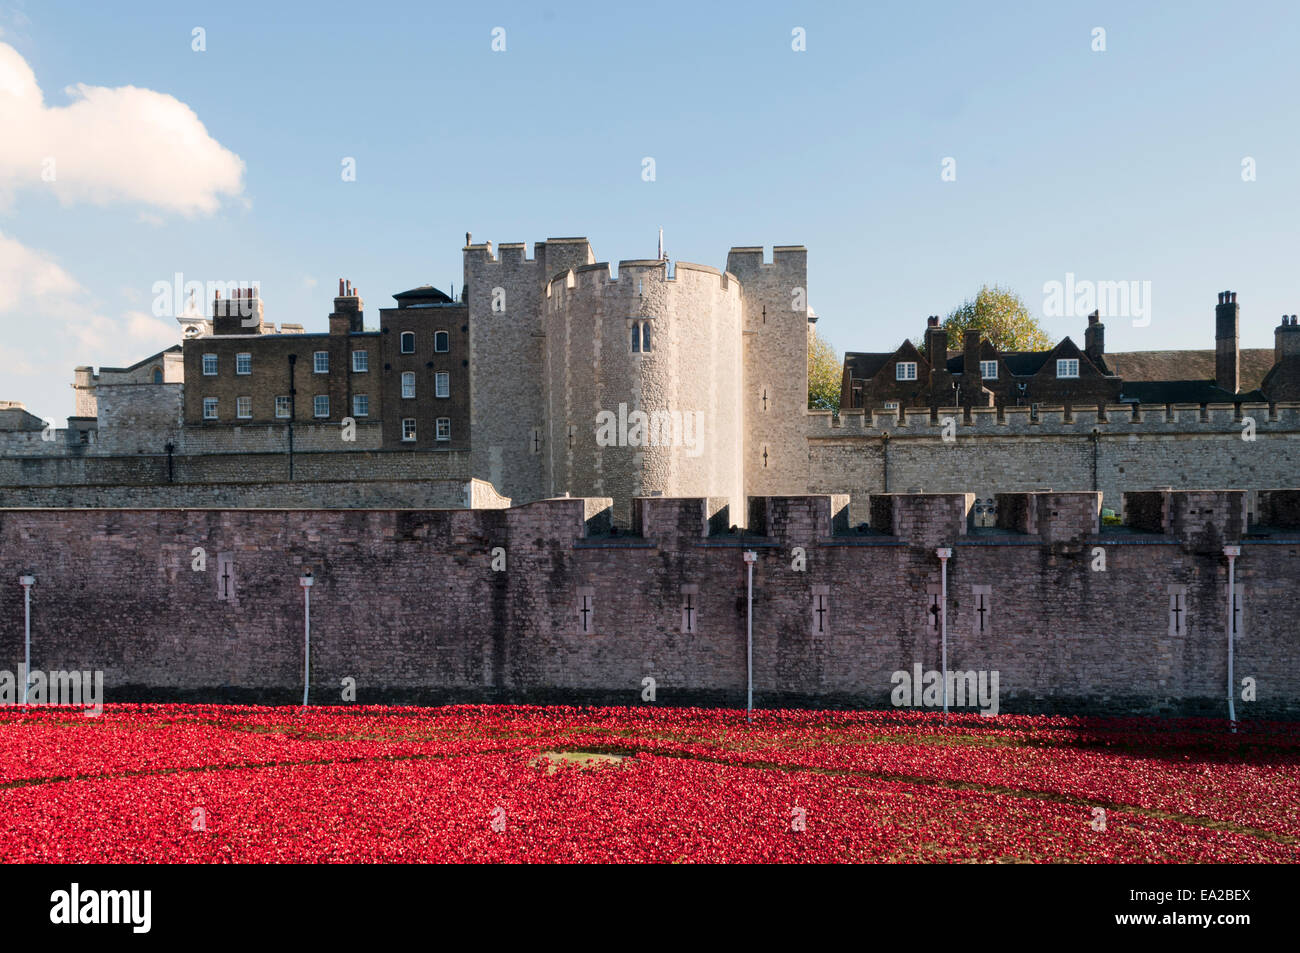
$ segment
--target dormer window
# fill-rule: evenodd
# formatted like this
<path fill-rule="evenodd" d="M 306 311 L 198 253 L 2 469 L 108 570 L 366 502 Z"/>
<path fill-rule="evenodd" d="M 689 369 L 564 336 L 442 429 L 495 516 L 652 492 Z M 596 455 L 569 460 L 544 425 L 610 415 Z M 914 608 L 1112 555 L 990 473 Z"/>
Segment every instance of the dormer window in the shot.
<path fill-rule="evenodd" d="M 896 380 L 901 381 L 913 381 L 917 379 L 917 362 L 903 362 L 901 361 L 896 364 Z"/>
<path fill-rule="evenodd" d="M 1057 378 L 1079 378 L 1079 361 L 1076 359 L 1059 359 L 1056 363 L 1056 374 Z"/>
<path fill-rule="evenodd" d="M 996 380 L 998 376 L 998 370 L 997 361 L 980 361 L 980 371 L 982 379 L 987 380 Z"/>

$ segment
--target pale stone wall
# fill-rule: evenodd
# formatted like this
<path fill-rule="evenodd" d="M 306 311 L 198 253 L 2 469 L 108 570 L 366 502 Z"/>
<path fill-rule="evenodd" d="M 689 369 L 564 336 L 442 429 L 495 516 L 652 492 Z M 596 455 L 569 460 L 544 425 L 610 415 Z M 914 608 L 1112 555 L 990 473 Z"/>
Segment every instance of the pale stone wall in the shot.
<path fill-rule="evenodd" d="M 605 263 L 569 272 L 551 282 L 546 300 L 548 452 L 544 453 L 551 493 L 614 497 L 616 522 L 629 525 L 631 498 L 644 495 L 722 497 L 735 513 L 743 512 L 741 373 L 741 298 L 736 280 L 705 266 L 678 263 L 671 278 L 663 261 L 631 262 L 621 262 L 616 280 Z M 632 351 L 631 336 L 634 322 L 649 321 L 651 351 Z M 649 415 L 649 433 L 637 429 L 637 411 Z M 618 421 L 597 439 L 603 414 Z M 604 446 L 612 430 L 617 444 Z"/>
<path fill-rule="evenodd" d="M 764 263 L 762 247 L 731 248 L 726 269 L 740 280 L 744 305 L 744 362 L 743 407 L 745 427 L 744 467 L 747 495 L 786 495 L 806 492 L 808 477 L 806 430 L 808 321 L 807 286 L 807 251 L 801 246 L 775 246 L 771 262 Z"/>
<path fill-rule="evenodd" d="M 848 492 L 856 498 L 879 492 L 952 492 L 969 489 L 981 500 L 999 493 L 1050 489 L 1058 491 L 1101 490 L 1105 506 L 1121 513 L 1122 493 L 1162 486 L 1181 488 L 1208 486 L 1253 490 L 1292 483 L 1300 469 L 1300 404 L 1277 404 L 1273 415 L 1267 405 L 1243 405 L 1240 421 L 1232 405 L 1141 407 L 1135 420 L 1131 406 L 1111 408 L 1102 422 L 1095 411 L 1076 411 L 1069 422 L 1061 409 L 1042 408 L 1036 423 L 1025 408 L 1008 408 L 1001 423 L 993 412 L 975 414 L 968 425 L 958 410 L 940 412 L 938 422 L 932 422 L 928 411 L 906 414 L 906 426 L 899 426 L 896 415 L 847 413 L 836 420 L 827 412 L 809 413 L 808 487 L 811 492 Z M 946 443 L 942 436 L 944 417 L 955 421 L 954 440 Z M 1243 439 L 1247 416 L 1254 420 L 1254 440 Z M 1247 499 L 1253 512 L 1254 494 Z"/>
<path fill-rule="evenodd" d="M 535 258 L 528 259 L 524 243 L 503 244 L 495 256 L 489 243 L 464 248 L 464 280 L 468 295 L 470 332 L 471 434 L 474 473 L 497 487 L 509 497 L 531 501 L 548 495 L 545 486 L 543 432 L 545 423 L 543 398 L 546 349 L 541 308 L 544 286 L 555 273 L 595 261 L 587 239 L 550 239 L 535 245 Z M 493 310 L 494 297 L 503 304 L 505 310 Z"/>

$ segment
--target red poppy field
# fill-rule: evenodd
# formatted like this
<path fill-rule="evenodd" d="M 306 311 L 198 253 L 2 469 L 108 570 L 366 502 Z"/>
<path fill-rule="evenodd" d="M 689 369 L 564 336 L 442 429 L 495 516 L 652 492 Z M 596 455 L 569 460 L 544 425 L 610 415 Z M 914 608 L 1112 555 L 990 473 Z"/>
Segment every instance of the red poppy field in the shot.
<path fill-rule="evenodd" d="M 68 709 L 10 709 L 0 713 L 0 856 L 11 862 L 625 862 L 1293 862 L 1300 856 L 1300 732 L 1293 724 L 1245 725 L 1230 735 L 1222 722 L 959 715 L 888 712 L 756 712 L 753 723 L 731 710 L 516 707 L 384 708 L 274 708 L 118 704 L 94 719 Z"/>

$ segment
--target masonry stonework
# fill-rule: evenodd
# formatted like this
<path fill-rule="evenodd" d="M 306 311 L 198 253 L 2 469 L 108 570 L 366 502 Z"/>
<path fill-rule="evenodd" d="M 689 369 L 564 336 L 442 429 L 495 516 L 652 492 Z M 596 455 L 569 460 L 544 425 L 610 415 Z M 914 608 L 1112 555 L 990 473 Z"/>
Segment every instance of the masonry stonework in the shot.
<path fill-rule="evenodd" d="M 290 700 L 301 691 L 303 603 L 298 577 L 312 570 L 312 701 L 336 703 L 342 678 L 356 678 L 359 700 L 535 700 L 639 704 L 643 677 L 655 677 L 660 704 L 739 704 L 745 689 L 746 549 L 754 551 L 754 676 L 758 703 L 888 706 L 893 672 L 938 668 L 940 643 L 931 611 L 943 571 L 936 546 L 952 548 L 946 567 L 949 669 L 999 672 L 1001 710 L 1221 713 L 1226 708 L 1227 542 L 1242 546 L 1234 570 L 1244 593 L 1244 624 L 1236 639 L 1236 674 L 1257 683 L 1258 701 L 1237 703 L 1240 718 L 1294 715 L 1300 707 L 1300 672 L 1296 665 L 1300 604 L 1292 594 L 1300 544 L 1296 526 L 1246 525 L 1243 491 L 1156 491 L 1132 500 L 1130 526 L 1098 527 L 1096 493 L 1036 494 L 1003 500 L 1006 527 L 971 529 L 972 494 L 887 495 L 861 505 L 873 525 L 860 531 L 844 497 L 767 498 L 751 501 L 757 533 L 711 532 L 707 499 L 638 498 L 631 531 L 611 534 L 610 499 L 561 499 L 496 510 L 9 509 L 0 511 L 0 580 L 33 572 L 33 664 L 44 669 L 102 669 L 109 702 L 141 698 Z M 22 592 L 0 585 L 0 653 L 22 657 Z M 216 553 L 233 553 L 237 600 L 217 600 Z M 1269 516 L 1295 524 L 1299 490 L 1263 494 Z M 695 630 L 683 633 L 681 605 L 690 586 Z M 1176 627 L 1170 622 L 1170 586 L 1183 593 Z M 206 573 L 192 569 L 195 546 L 210 555 Z M 819 598 L 829 621 L 820 631 L 810 623 Z M 791 568 L 795 546 L 806 552 L 805 569 Z M 492 550 L 506 553 L 504 571 L 493 571 Z M 1107 553 L 1105 571 L 1097 571 L 1096 550 Z"/>

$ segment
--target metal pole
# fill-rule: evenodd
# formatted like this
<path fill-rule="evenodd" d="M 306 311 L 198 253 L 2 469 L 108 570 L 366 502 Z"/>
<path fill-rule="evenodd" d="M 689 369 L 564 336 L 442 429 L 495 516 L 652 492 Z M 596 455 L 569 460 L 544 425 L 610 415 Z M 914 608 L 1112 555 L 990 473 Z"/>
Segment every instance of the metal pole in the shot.
<path fill-rule="evenodd" d="M 946 722 L 948 713 L 947 653 L 946 648 L 946 609 L 947 605 L 946 592 L 947 575 L 946 570 L 947 559 L 953 554 L 951 548 L 940 548 L 935 551 L 941 561 L 941 596 L 940 611 L 941 633 L 941 668 L 944 716 Z"/>
<path fill-rule="evenodd" d="M 753 676 L 752 671 L 753 649 L 752 626 L 752 595 L 753 569 L 756 558 L 756 552 L 747 550 L 744 554 L 744 560 L 747 565 L 747 709 L 747 721 L 752 721 L 753 695 Z"/>
<path fill-rule="evenodd" d="M 307 706 L 308 702 L 310 673 L 310 588 L 304 587 L 305 603 L 305 614 L 304 618 L 305 628 L 305 656 L 303 705 Z"/>
<path fill-rule="evenodd" d="M 1235 703 L 1234 654 L 1235 585 L 1235 559 L 1241 551 L 1239 546 L 1225 546 L 1224 553 L 1228 559 L 1227 638 L 1228 642 L 1227 665 L 1227 684 L 1229 717 L 1231 731 L 1236 732 Z"/>
<path fill-rule="evenodd" d="M 35 576 L 29 573 L 20 576 L 20 585 L 24 588 L 25 640 L 25 651 L 23 701 L 25 707 L 28 703 L 30 680 L 30 645 L 31 639 L 30 616 L 30 590 L 35 581 Z"/>
<path fill-rule="evenodd" d="M 303 706 L 308 704 L 310 676 L 310 589 L 314 581 L 309 569 L 300 579 L 304 594 L 304 632 L 305 640 L 304 663 L 304 683 Z"/>

